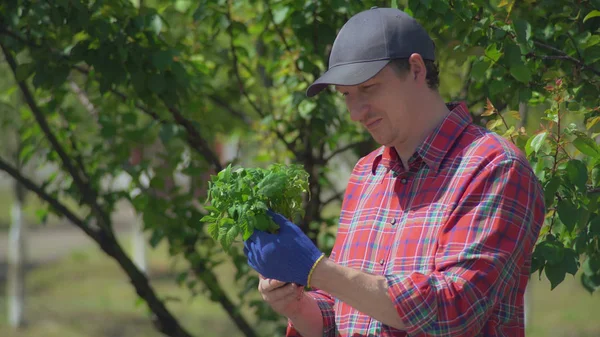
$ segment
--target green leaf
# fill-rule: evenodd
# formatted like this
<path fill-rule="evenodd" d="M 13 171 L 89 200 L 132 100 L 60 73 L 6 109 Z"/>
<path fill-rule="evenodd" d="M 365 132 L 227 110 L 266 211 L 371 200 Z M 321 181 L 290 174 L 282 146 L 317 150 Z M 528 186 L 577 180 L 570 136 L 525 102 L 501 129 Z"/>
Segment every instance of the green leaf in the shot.
<path fill-rule="evenodd" d="M 537 135 L 530 137 L 529 141 L 526 146 L 526 152 L 527 156 L 530 156 L 533 152 L 537 153 L 543 145 L 548 134 L 547 130 L 542 132 L 537 134 Z"/>
<path fill-rule="evenodd" d="M 600 184 L 600 166 L 595 166 L 592 170 L 592 181 L 593 187 L 598 187 Z"/>
<path fill-rule="evenodd" d="M 163 23 L 162 20 L 159 15 L 153 15 L 150 19 L 150 26 L 153 32 L 157 35 L 161 33 Z"/>
<path fill-rule="evenodd" d="M 579 268 L 579 256 L 573 249 L 567 248 L 566 247 L 564 254 L 563 266 L 564 266 L 566 273 L 568 273 L 572 275 L 576 274 Z"/>
<path fill-rule="evenodd" d="M 34 63 L 22 63 L 17 66 L 16 71 L 16 80 L 19 81 L 24 81 L 26 80 L 33 74 L 35 67 Z"/>
<path fill-rule="evenodd" d="M 231 226 L 225 225 L 220 225 L 218 228 L 218 240 L 224 250 L 227 251 L 229 250 L 229 245 L 227 245 L 227 234 Z"/>
<path fill-rule="evenodd" d="M 574 248 L 577 254 L 582 254 L 586 252 L 587 247 L 589 239 L 587 234 L 586 231 L 580 231 L 575 239 Z"/>
<path fill-rule="evenodd" d="M 586 49 L 583 53 L 584 53 L 584 62 L 591 64 L 597 62 L 600 58 L 600 45 L 596 45 Z"/>
<path fill-rule="evenodd" d="M 35 212 L 36 217 L 41 224 L 46 224 L 48 219 L 49 212 L 47 208 L 39 208 L 41 209 L 37 209 Z"/>
<path fill-rule="evenodd" d="M 177 130 L 177 126 L 173 124 L 167 123 L 161 125 L 161 128 L 159 134 L 160 139 L 163 144 L 167 144 L 173 137 L 176 134 Z"/>
<path fill-rule="evenodd" d="M 398 5 L 397 0 L 392 0 L 391 3 L 391 8 L 393 8 L 397 9 L 398 7 Z"/>
<path fill-rule="evenodd" d="M 126 124 L 136 124 L 137 122 L 137 114 L 128 112 L 121 115 L 122 121 Z"/>
<path fill-rule="evenodd" d="M 545 204 L 548 209 L 552 204 L 553 204 L 556 197 L 556 193 L 561 184 L 561 180 L 559 176 L 556 175 L 546 182 L 544 189 L 544 194 Z"/>
<path fill-rule="evenodd" d="M 507 66 L 508 64 L 509 68 L 517 64 L 522 64 L 523 60 L 521 58 L 521 52 L 518 46 L 515 44 L 511 42 L 507 42 L 504 46 L 504 57 L 507 61 Z"/>
<path fill-rule="evenodd" d="M 225 240 L 225 247 L 226 249 L 232 245 L 240 231 L 240 229 L 238 226 L 234 225 L 227 231 L 227 232 Z"/>
<path fill-rule="evenodd" d="M 592 235 L 596 236 L 600 236 L 600 216 L 596 216 L 590 221 L 589 228 L 589 233 Z"/>
<path fill-rule="evenodd" d="M 578 189 L 582 191 L 586 190 L 586 186 L 588 178 L 588 175 L 586 165 L 581 160 L 573 159 L 568 162 L 566 167 L 567 175 L 569 179 Z"/>
<path fill-rule="evenodd" d="M 597 144 L 591 138 L 584 134 L 579 134 L 575 140 L 573 140 L 573 145 L 580 151 L 584 154 L 590 156 L 594 158 L 600 158 L 600 151 Z"/>
<path fill-rule="evenodd" d="M 269 198 L 274 196 L 283 194 L 283 189 L 285 185 L 287 178 L 285 174 L 281 173 L 271 172 L 258 184 L 259 193 Z"/>
<path fill-rule="evenodd" d="M 256 219 L 255 228 L 262 231 L 267 231 L 270 227 L 271 226 L 270 221 L 273 221 L 265 214 L 256 214 L 255 219 Z"/>
<path fill-rule="evenodd" d="M 290 6 L 281 6 L 281 7 L 274 9 L 272 9 L 273 15 L 273 21 L 278 25 L 282 23 L 287 17 L 287 15 L 290 9 Z"/>
<path fill-rule="evenodd" d="M 510 72 L 513 77 L 519 81 L 525 84 L 527 84 L 531 81 L 531 77 L 532 75 L 530 69 L 523 63 L 515 63 L 517 64 L 512 64 L 510 67 Z"/>
<path fill-rule="evenodd" d="M 532 257 L 531 264 L 530 275 L 531 275 L 538 271 L 542 272 L 541 271 L 544 266 L 544 262 L 542 257 L 538 256 L 534 253 Z"/>
<path fill-rule="evenodd" d="M 593 35 L 583 44 L 581 46 L 582 49 L 586 49 L 600 43 L 600 35 L 596 35 L 598 34 L 594 35 Z"/>
<path fill-rule="evenodd" d="M 536 246 L 536 250 L 539 254 L 541 256 L 546 260 L 548 264 L 552 264 L 554 265 L 560 263 L 563 259 L 563 251 L 564 247 L 562 243 L 554 239 L 552 235 L 549 234 L 546 239 L 546 240 L 540 243 Z"/>
<path fill-rule="evenodd" d="M 134 88 L 138 95 L 142 95 L 145 93 L 146 89 L 146 84 L 147 78 L 146 74 L 142 71 L 141 70 L 135 72 L 130 75 L 131 81 L 132 85 L 133 84 Z"/>
<path fill-rule="evenodd" d="M 585 260 L 582 265 L 582 269 L 584 274 L 588 275 L 592 275 L 596 274 L 600 272 L 600 256 L 596 255 L 592 255 Z"/>
<path fill-rule="evenodd" d="M 596 17 L 600 16 L 600 11 L 598 10 L 593 10 L 585 16 L 583 20 L 583 24 L 584 23 L 588 20 L 593 18 Z"/>
<path fill-rule="evenodd" d="M 579 111 L 580 109 L 581 108 L 579 103 L 574 101 L 570 101 L 572 102 L 568 102 L 568 107 L 567 107 L 569 111 Z"/>
<path fill-rule="evenodd" d="M 303 100 L 299 105 L 298 109 L 300 116 L 306 119 L 308 119 L 313 111 L 317 107 L 317 103 L 313 100 Z"/>
<path fill-rule="evenodd" d="M 551 284 L 551 290 L 553 290 L 557 286 L 564 281 L 567 272 L 565 266 L 562 264 L 555 265 L 551 265 L 547 264 L 545 267 L 545 274 Z"/>
<path fill-rule="evenodd" d="M 525 20 L 521 19 L 515 19 L 513 23 L 514 23 L 515 33 L 516 31 L 517 37 L 517 41 L 523 46 L 528 46 L 530 42 L 532 32 L 532 28 L 530 24 L 530 23 Z"/>
<path fill-rule="evenodd" d="M 208 233 L 213 240 L 218 240 L 219 232 L 219 228 L 218 223 L 214 222 L 212 223 L 210 223 L 207 228 Z"/>
<path fill-rule="evenodd" d="M 152 62 L 155 67 L 161 71 L 167 69 L 169 65 L 173 64 L 173 56 L 170 51 L 158 51 L 152 55 Z"/>
<path fill-rule="evenodd" d="M 584 288 L 591 294 L 593 294 L 600 286 L 600 277 L 597 276 L 599 275 L 594 275 L 590 276 L 590 275 L 583 274 L 581 278 L 581 281 Z"/>
<path fill-rule="evenodd" d="M 155 229 L 152 233 L 149 242 L 151 246 L 151 247 L 156 248 L 160 242 L 161 242 L 164 237 L 164 235 L 162 231 L 158 229 Z"/>
<path fill-rule="evenodd" d="M 242 233 L 242 236 L 244 241 L 248 239 L 253 233 L 253 229 L 250 223 L 246 221 L 242 221 L 244 222 L 240 222 L 240 229 Z"/>
<path fill-rule="evenodd" d="M 217 221 L 217 218 L 211 215 L 205 215 L 199 220 L 202 222 L 209 223 L 213 223 Z"/>
<path fill-rule="evenodd" d="M 182 285 L 184 283 L 188 276 L 188 271 L 184 271 L 184 272 L 179 273 L 177 277 L 176 278 L 176 282 L 178 285 Z"/>
<path fill-rule="evenodd" d="M 570 201 L 566 199 L 562 199 L 562 200 L 558 202 L 557 210 L 560 219 L 567 228 L 570 233 L 575 227 L 579 216 L 577 207 L 570 202 Z"/>
<path fill-rule="evenodd" d="M 502 56 L 502 52 L 498 50 L 497 45 L 494 43 L 493 43 L 489 45 L 488 46 L 485 51 L 485 56 L 490 59 L 494 62 L 497 62 L 500 58 Z"/>
<path fill-rule="evenodd" d="M 155 93 L 160 94 L 164 91 L 166 87 L 164 79 L 164 77 L 158 74 L 152 74 L 150 78 L 148 85 L 149 89 Z"/>
<path fill-rule="evenodd" d="M 220 213 L 219 212 L 219 211 L 216 207 L 208 205 L 207 205 L 203 207 L 205 208 L 204 209 L 209 212 L 214 212 L 216 214 Z"/>
<path fill-rule="evenodd" d="M 485 79 L 485 73 L 491 64 L 487 61 L 478 59 L 474 61 L 471 70 L 471 75 L 473 79 L 477 80 L 481 80 Z"/>

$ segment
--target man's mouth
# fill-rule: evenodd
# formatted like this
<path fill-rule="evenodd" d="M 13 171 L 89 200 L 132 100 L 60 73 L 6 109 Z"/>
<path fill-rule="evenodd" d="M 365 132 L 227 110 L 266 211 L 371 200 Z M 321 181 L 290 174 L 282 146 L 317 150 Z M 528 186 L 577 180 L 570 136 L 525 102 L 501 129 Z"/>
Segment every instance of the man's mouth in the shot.
<path fill-rule="evenodd" d="M 366 127 L 370 129 L 371 128 L 378 126 L 382 120 L 383 119 L 377 119 L 372 121 L 371 121 L 365 124 Z"/>

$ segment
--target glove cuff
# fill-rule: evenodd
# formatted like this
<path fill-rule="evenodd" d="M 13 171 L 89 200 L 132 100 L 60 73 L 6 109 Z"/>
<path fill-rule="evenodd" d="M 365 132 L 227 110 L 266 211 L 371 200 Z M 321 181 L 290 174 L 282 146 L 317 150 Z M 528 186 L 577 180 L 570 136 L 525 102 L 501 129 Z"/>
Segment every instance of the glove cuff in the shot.
<path fill-rule="evenodd" d="M 325 256 L 324 252 L 314 263 L 309 272 L 307 279 L 307 287 L 310 288 L 311 278 L 314 271 L 317 265 Z"/>

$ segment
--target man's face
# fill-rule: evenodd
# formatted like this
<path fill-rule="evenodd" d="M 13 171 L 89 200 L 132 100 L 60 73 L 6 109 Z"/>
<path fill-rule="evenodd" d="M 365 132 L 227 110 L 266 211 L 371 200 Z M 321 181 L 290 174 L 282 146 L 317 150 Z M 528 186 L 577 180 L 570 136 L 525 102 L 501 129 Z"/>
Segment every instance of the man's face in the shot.
<path fill-rule="evenodd" d="M 370 133 L 377 143 L 387 146 L 401 146 L 411 135 L 412 114 L 417 113 L 412 106 L 418 95 L 415 82 L 410 80 L 410 72 L 403 76 L 399 76 L 389 64 L 375 76 L 366 82 L 355 86 L 337 86 L 336 90 L 343 94 L 352 120 L 361 123 Z"/>

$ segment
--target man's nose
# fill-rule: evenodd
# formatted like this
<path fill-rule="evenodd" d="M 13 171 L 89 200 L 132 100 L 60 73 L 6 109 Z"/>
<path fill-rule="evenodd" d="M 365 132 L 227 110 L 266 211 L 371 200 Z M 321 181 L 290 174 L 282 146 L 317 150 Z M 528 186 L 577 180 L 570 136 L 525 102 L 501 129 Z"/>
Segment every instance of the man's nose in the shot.
<path fill-rule="evenodd" d="M 349 107 L 351 120 L 355 122 L 359 122 L 363 120 L 369 109 L 369 105 L 368 104 L 365 100 L 358 98 L 359 99 L 355 99 L 347 106 Z"/>

